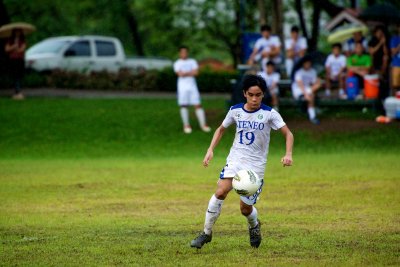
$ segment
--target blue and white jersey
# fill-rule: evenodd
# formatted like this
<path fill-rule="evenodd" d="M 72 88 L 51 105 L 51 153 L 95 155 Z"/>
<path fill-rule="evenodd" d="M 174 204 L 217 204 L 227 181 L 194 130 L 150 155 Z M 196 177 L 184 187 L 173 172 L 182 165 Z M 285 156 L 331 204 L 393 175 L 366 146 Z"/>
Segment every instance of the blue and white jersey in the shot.
<path fill-rule="evenodd" d="M 247 168 L 263 173 L 266 165 L 270 139 L 270 133 L 271 129 L 277 130 L 286 125 L 279 113 L 270 107 L 263 104 L 261 106 L 258 110 L 251 112 L 244 110 L 244 104 L 242 103 L 231 107 L 222 124 L 223 127 L 226 128 L 233 124 L 236 124 L 236 132 L 234 141 L 227 159 L 227 164 L 238 163 Z"/>

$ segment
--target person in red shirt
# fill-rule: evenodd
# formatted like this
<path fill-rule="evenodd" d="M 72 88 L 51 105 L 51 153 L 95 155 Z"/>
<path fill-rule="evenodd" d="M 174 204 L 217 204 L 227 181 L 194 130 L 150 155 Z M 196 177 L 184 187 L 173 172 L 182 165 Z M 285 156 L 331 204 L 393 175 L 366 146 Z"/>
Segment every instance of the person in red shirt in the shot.
<path fill-rule="evenodd" d="M 5 51 L 9 57 L 10 69 L 11 74 L 14 82 L 15 93 L 13 97 L 15 99 L 23 99 L 24 97 L 21 91 L 21 81 L 23 77 L 25 68 L 24 57 L 26 46 L 25 37 L 23 31 L 20 29 L 13 29 L 11 36 L 8 40 L 5 46 Z"/>

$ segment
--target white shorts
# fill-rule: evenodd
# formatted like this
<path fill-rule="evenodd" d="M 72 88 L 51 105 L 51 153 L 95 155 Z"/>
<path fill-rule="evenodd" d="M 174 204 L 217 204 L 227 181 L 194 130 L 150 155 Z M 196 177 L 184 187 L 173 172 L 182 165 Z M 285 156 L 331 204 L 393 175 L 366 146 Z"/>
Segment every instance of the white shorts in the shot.
<path fill-rule="evenodd" d="M 236 164 L 229 163 L 225 165 L 220 174 L 220 179 L 231 178 L 235 176 L 238 171 L 245 169 L 254 170 L 252 171 L 256 172 L 259 177 L 262 178 L 262 183 L 260 187 L 254 195 L 250 196 L 240 196 L 240 198 L 245 204 L 250 205 L 255 205 L 260 194 L 261 194 L 264 182 L 263 181 L 264 174 L 264 170 L 265 169 L 261 170 L 258 168 L 251 167 L 249 166 L 245 166 L 241 164 Z"/>
<path fill-rule="evenodd" d="M 178 104 L 179 106 L 194 105 L 198 105 L 201 103 L 200 96 L 199 92 L 197 88 L 191 87 L 193 88 L 186 89 L 188 88 L 182 89 L 178 89 Z"/>
<path fill-rule="evenodd" d="M 292 92 L 294 99 L 298 100 L 302 95 L 303 97 L 303 93 L 300 88 L 296 88 L 291 90 L 293 91 Z M 311 94 L 312 92 L 312 91 L 311 87 L 307 86 L 305 87 L 305 91 L 307 94 Z"/>

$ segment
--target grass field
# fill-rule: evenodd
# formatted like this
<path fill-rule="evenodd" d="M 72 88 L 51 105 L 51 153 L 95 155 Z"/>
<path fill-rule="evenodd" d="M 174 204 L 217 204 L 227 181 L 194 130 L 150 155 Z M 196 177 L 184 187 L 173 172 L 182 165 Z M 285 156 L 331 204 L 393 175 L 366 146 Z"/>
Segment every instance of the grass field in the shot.
<path fill-rule="evenodd" d="M 21 102 L 0 98 L 0 266 L 112 266 L 116 265 L 151 266 L 233 266 L 348 265 L 400 265 L 400 218 L 399 123 L 378 126 L 368 123 L 372 114 L 356 120 L 354 114 L 336 113 L 324 118 L 319 128 L 306 123 L 301 116 L 282 112 L 295 135 L 294 167 L 282 168 L 278 161 L 284 152 L 282 136 L 275 132 L 272 137 L 264 191 L 257 205 L 262 223 L 263 242 L 259 250 L 249 247 L 246 220 L 240 215 L 237 196 L 232 192 L 225 201 L 221 216 L 214 229 L 213 241 L 200 250 L 191 249 L 188 242 L 201 231 L 207 203 L 215 187 L 218 175 L 232 142 L 233 132 L 229 131 L 217 149 L 211 166 L 205 170 L 200 163 L 212 136 L 196 130 L 189 136 L 182 134 L 175 101 L 162 99 L 154 100 L 99 100 L 31 99 Z M 205 100 L 211 126 L 215 128 L 224 117 L 225 103 L 223 99 Z"/>

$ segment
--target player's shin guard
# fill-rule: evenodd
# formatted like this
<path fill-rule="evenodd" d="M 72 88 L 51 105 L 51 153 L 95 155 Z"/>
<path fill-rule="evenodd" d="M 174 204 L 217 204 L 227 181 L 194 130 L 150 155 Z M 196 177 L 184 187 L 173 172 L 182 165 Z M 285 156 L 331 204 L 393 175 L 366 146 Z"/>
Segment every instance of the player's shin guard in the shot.
<path fill-rule="evenodd" d="M 253 205 L 252 213 L 251 211 L 250 215 L 246 216 L 246 217 L 248 221 L 249 227 L 252 228 L 256 227 L 258 223 L 257 217 L 258 213 L 256 208 Z"/>
<path fill-rule="evenodd" d="M 212 228 L 218 218 L 220 214 L 223 202 L 223 200 L 220 200 L 215 197 L 215 195 L 213 195 L 210 200 L 206 214 L 205 220 L 204 231 L 205 234 L 210 235 L 212 231 Z"/>
<path fill-rule="evenodd" d="M 206 121 L 205 112 L 203 108 L 197 108 L 195 111 L 198 121 L 200 125 L 200 127 L 204 127 L 206 125 Z"/>

